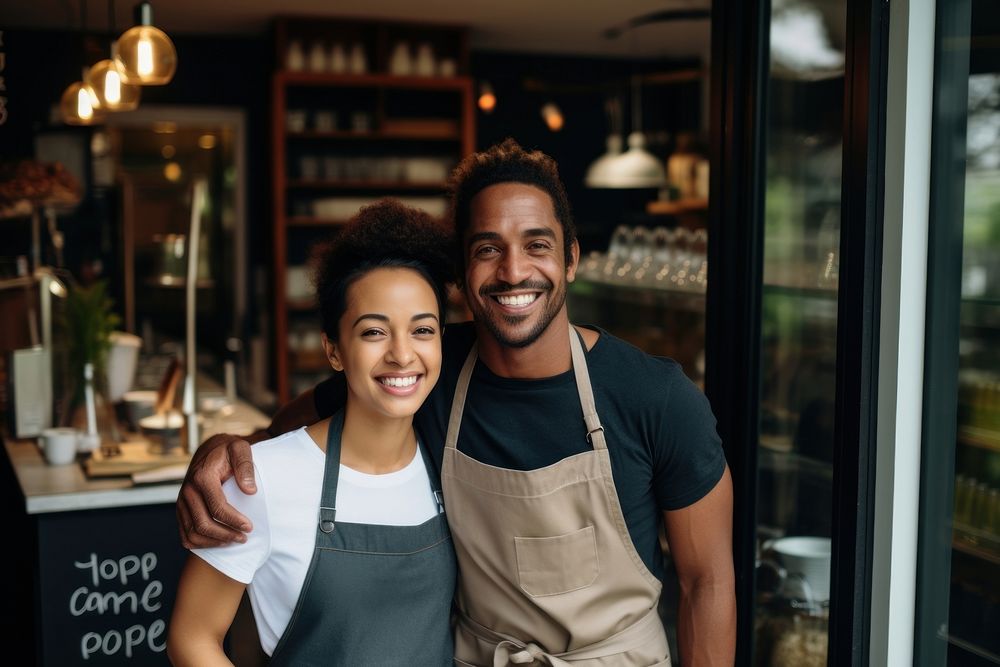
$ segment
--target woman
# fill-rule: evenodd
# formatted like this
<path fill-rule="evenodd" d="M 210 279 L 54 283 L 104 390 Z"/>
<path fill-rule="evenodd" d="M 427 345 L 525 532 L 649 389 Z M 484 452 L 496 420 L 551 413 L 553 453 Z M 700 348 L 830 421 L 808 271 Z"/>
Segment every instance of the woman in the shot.
<path fill-rule="evenodd" d="M 452 649 L 449 616 L 456 574 L 453 549 L 444 516 L 438 477 L 413 429 L 412 417 L 439 378 L 448 264 L 447 239 L 426 214 L 387 199 L 361 210 L 333 243 L 320 250 L 316 281 L 325 352 L 333 369 L 344 372 L 349 390 L 345 410 L 329 419 L 253 446 L 258 488 L 256 495 L 244 496 L 231 480 L 226 487 L 227 499 L 255 524 L 245 543 L 193 551 L 182 574 L 169 634 L 168 653 L 175 665 L 229 664 L 221 645 L 246 587 L 249 594 L 262 645 L 273 665 L 452 664 Z"/>

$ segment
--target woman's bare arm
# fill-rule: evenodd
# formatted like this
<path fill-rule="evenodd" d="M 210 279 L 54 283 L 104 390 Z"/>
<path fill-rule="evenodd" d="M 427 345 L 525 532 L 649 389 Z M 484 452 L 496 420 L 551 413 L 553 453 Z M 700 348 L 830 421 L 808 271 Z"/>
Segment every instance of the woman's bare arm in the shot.
<path fill-rule="evenodd" d="M 190 554 L 183 570 L 171 619 L 167 644 L 168 656 L 175 667 L 197 667 L 232 666 L 223 650 L 223 641 L 235 615 L 246 585 L 224 575 L 197 556 Z"/>

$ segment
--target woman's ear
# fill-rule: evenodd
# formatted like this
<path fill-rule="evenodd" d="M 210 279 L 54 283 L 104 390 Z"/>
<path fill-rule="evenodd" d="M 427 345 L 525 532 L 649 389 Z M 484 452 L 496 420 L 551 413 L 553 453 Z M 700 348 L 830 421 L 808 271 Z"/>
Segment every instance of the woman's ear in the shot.
<path fill-rule="evenodd" d="M 344 367 L 339 355 L 339 351 L 336 344 L 328 339 L 326 333 L 322 333 L 322 341 L 326 357 L 327 357 L 332 368 L 337 371 L 343 371 Z"/>

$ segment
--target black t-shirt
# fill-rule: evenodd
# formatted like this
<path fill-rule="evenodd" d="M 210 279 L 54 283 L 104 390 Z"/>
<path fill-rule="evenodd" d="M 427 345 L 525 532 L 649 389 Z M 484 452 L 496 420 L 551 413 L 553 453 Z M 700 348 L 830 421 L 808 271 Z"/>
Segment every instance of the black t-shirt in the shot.
<path fill-rule="evenodd" d="M 652 356 L 596 327 L 600 337 L 586 356 L 597 411 L 604 430 L 616 489 L 630 536 L 645 564 L 659 578 L 664 568 L 657 538 L 663 510 L 681 509 L 696 502 L 713 489 L 725 470 L 725 459 L 708 401 L 673 360 Z M 542 379 L 513 379 L 496 376 L 480 360 L 470 383 L 458 444 L 463 453 L 483 463 L 518 470 L 535 470 L 590 449 L 573 371 Z M 436 464 L 440 467 L 450 411 L 458 376 L 476 335 L 471 323 L 449 324 L 444 333 L 441 378 L 416 416 L 415 425 Z M 346 387 L 342 374 L 337 374 L 315 387 L 316 412 L 325 417 L 337 410 L 345 401 Z"/>

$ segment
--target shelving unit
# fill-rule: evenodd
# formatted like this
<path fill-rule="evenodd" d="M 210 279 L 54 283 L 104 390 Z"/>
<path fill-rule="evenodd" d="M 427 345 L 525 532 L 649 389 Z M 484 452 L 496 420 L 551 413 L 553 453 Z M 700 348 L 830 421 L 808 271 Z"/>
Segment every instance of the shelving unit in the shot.
<path fill-rule="evenodd" d="M 318 239 L 335 233 L 362 204 L 392 195 L 437 215 L 443 214 L 447 172 L 475 147 L 475 120 L 466 28 L 462 26 L 293 16 L 278 18 L 274 24 L 275 70 L 272 81 L 273 259 L 275 379 L 279 402 L 284 403 L 301 388 L 312 385 L 329 371 L 320 353 L 317 361 L 316 336 L 298 333 L 319 331 L 312 295 L 288 292 L 288 268 L 305 264 L 310 245 Z M 418 46 L 430 47 L 437 62 L 450 60 L 448 76 L 393 75 L 392 53 L 403 42 L 415 54 Z M 335 44 L 347 51 L 359 49 L 367 62 L 365 72 L 309 71 L 309 51 L 317 44 L 330 52 Z M 294 42 L 306 55 L 302 70 L 289 70 L 287 55 Z M 309 339 L 310 345 L 302 348 L 301 339 Z"/>
<path fill-rule="evenodd" d="M 1000 488 L 1000 416 L 1000 378 L 997 374 L 997 345 L 1000 340 L 1000 300 L 992 289 L 989 294 L 962 299 L 959 332 L 962 352 L 959 368 L 958 426 L 955 445 L 956 474 L 952 530 L 950 622 L 949 627 L 950 660 L 963 661 L 974 655 L 977 664 L 1000 664 L 994 621 L 1000 602 L 997 596 L 1000 589 L 1000 507 L 996 489 Z"/>

